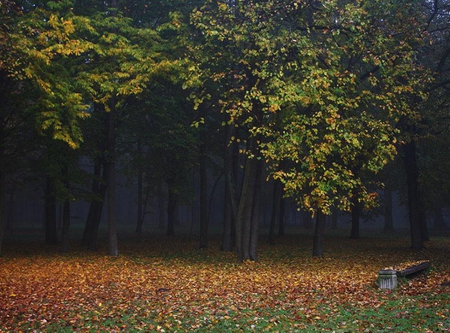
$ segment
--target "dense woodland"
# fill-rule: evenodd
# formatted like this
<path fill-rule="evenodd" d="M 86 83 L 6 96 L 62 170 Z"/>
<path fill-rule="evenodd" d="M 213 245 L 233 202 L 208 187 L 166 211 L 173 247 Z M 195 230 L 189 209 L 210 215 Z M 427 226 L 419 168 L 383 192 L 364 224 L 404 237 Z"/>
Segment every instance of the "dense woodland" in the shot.
<path fill-rule="evenodd" d="M 0 250 L 14 193 L 25 188 L 41 189 L 46 243 L 61 243 L 61 251 L 70 251 L 70 242 L 81 241 L 88 249 L 96 249 L 102 211 L 106 216 L 110 256 L 119 255 L 118 226 L 116 214 L 117 176 L 137 185 L 136 216 L 129 216 L 140 234 L 149 201 L 156 200 L 167 215 L 167 236 L 176 233 L 177 206 L 195 201 L 200 247 L 207 247 L 213 198 L 221 189 L 221 216 L 215 216 L 223 231 L 222 251 L 236 251 L 238 261 L 256 260 L 261 215 L 269 215 L 269 238 L 272 243 L 284 232 L 286 202 L 292 203 L 315 219 L 313 256 L 323 256 L 325 218 L 347 211 L 351 219 L 351 238 L 358 238 L 361 217 L 376 210 L 384 215 L 386 232 L 392 230 L 392 196 L 398 197 L 408 211 L 412 248 L 421 249 L 429 238 L 429 228 L 449 230 L 443 212 L 450 204 L 450 0 L 405 1 L 401 0 L 272 0 L 160 1 L 126 0 L 99 1 L 81 0 L 39 1 L 0 0 L 0 199 Z M 82 240 L 70 239 L 71 206 L 80 201 L 90 203 Z M 62 204 L 62 227 L 59 231 L 56 214 Z"/>

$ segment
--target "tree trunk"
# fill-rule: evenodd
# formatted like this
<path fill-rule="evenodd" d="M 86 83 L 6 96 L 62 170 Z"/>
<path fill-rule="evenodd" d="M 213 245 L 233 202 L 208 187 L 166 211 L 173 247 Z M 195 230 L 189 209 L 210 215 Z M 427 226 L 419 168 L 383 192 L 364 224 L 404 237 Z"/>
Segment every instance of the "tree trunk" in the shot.
<path fill-rule="evenodd" d="M 255 171 L 256 171 L 253 167 L 253 159 L 247 158 L 245 166 L 244 176 L 240 198 L 237 211 L 236 226 L 236 246 L 238 261 L 240 262 L 249 259 L 250 230 L 254 189 L 253 187 L 255 183 L 254 179 Z"/>
<path fill-rule="evenodd" d="M 281 196 L 280 203 L 280 210 L 279 214 L 280 218 L 279 223 L 278 236 L 284 236 L 285 234 L 285 214 L 286 200 L 282 197 Z"/>
<path fill-rule="evenodd" d="M 338 220 L 338 216 L 339 212 L 337 208 L 333 208 L 333 210 L 331 218 L 331 229 L 333 230 L 337 230 Z"/>
<path fill-rule="evenodd" d="M 207 192 L 208 186 L 207 184 L 206 147 L 204 140 L 206 139 L 202 132 L 202 142 L 200 145 L 200 162 L 199 160 L 200 172 L 200 233 L 199 248 L 208 248 L 208 223 L 207 200 Z"/>
<path fill-rule="evenodd" d="M 70 222 L 70 202 L 69 193 L 68 196 L 63 203 L 63 222 L 62 226 L 61 245 L 61 252 L 69 252 L 70 250 L 69 238 Z M 64 167 L 62 171 L 63 180 L 67 191 L 68 193 L 70 189 L 69 184 L 69 172 L 68 167 Z"/>
<path fill-rule="evenodd" d="M 256 260 L 257 256 L 256 253 L 257 233 L 259 221 L 259 215 L 256 211 L 256 208 L 259 207 L 259 190 L 260 186 L 259 184 L 261 173 L 259 161 L 255 158 L 247 158 L 245 166 L 243 183 L 237 212 L 236 225 L 236 235 L 237 257 L 239 262 L 243 262 L 245 260 Z M 254 138 L 251 139 L 250 147 L 253 147 Z"/>
<path fill-rule="evenodd" d="M 312 256 L 322 258 L 324 255 L 324 239 L 325 229 L 326 219 L 326 215 L 324 214 L 319 210 L 317 211 L 316 222 L 315 231 L 314 235 L 313 250 Z"/>
<path fill-rule="evenodd" d="M 82 239 L 82 244 L 87 247 L 89 243 L 89 239 L 93 229 L 95 212 L 95 204 L 97 201 L 97 196 L 99 196 L 100 182 L 99 180 L 101 176 L 101 160 L 97 157 L 94 162 L 94 168 L 92 186 L 92 195 L 95 197 L 91 200 L 90 204 Z"/>
<path fill-rule="evenodd" d="M 5 211 L 7 206 L 5 205 L 6 199 L 6 169 L 5 160 L 6 156 L 5 152 L 4 143 L 3 129 L 1 129 L 0 136 L 0 257 L 2 254 L 2 247 L 5 227 L 6 221 L 5 222 L 6 215 Z"/>
<path fill-rule="evenodd" d="M 57 244 L 58 242 L 57 228 L 56 209 L 56 198 L 54 192 L 53 185 L 53 181 L 51 177 L 47 176 L 46 180 L 45 199 L 44 215 L 45 231 L 45 243 L 50 244 Z"/>
<path fill-rule="evenodd" d="M 236 174 L 233 170 L 233 153 L 232 155 L 233 147 L 237 144 L 231 143 L 232 147 L 228 147 L 231 137 L 234 133 L 234 125 L 229 125 L 227 129 L 226 146 L 224 156 L 225 193 L 224 200 L 224 225 L 221 249 L 223 251 L 232 251 L 234 243 L 235 226 L 237 211 L 237 199 L 236 182 L 237 184 Z"/>
<path fill-rule="evenodd" d="M 176 195 L 171 188 L 171 186 L 169 186 L 168 195 L 168 204 L 167 209 L 168 217 L 167 232 L 167 236 L 174 236 L 175 234 L 174 225 L 175 227 L 175 218 L 176 216 L 175 211 L 177 208 L 177 202 Z"/>
<path fill-rule="evenodd" d="M 113 105 L 107 116 L 107 160 L 106 164 L 107 182 L 107 201 L 108 223 L 108 237 L 109 249 L 108 254 L 111 256 L 118 256 L 117 223 L 116 219 L 115 198 L 116 175 L 115 174 L 115 106 Z"/>
<path fill-rule="evenodd" d="M 139 139 L 137 143 L 138 162 L 138 166 L 137 189 L 137 221 L 136 228 L 135 232 L 139 234 L 139 236 L 142 232 L 143 221 L 144 215 L 142 210 L 143 204 L 142 200 L 143 196 L 142 194 L 143 192 L 143 172 L 140 159 L 142 155 L 142 147 L 141 142 Z"/>
<path fill-rule="evenodd" d="M 252 212 L 250 233 L 249 252 L 249 259 L 253 261 L 257 261 L 258 257 L 257 252 L 257 245 L 259 233 L 260 216 L 261 206 L 261 187 L 262 165 L 262 161 L 258 160 L 255 160 L 256 168 L 255 183 L 254 187 Z"/>
<path fill-rule="evenodd" d="M 418 210 L 419 214 L 419 220 L 420 230 L 423 242 L 424 241 L 429 241 L 429 235 L 427 223 L 426 211 L 425 206 L 423 201 L 423 197 L 420 190 L 419 191 L 418 197 L 419 203 L 419 207 L 420 209 Z"/>
<path fill-rule="evenodd" d="M 419 171 L 417 163 L 416 150 L 416 145 L 414 139 L 404 145 L 404 155 L 403 160 L 407 179 L 408 209 L 410 226 L 411 240 L 413 249 L 424 249 L 424 241 L 422 237 L 420 222 L 420 212 L 421 207 L 419 207 L 420 203 L 419 196 Z"/>
<path fill-rule="evenodd" d="M 360 235 L 360 220 L 361 206 L 357 199 L 356 195 L 355 195 L 352 201 L 353 201 L 353 205 L 351 211 L 351 232 L 350 239 L 358 239 Z"/>
<path fill-rule="evenodd" d="M 281 223 L 281 212 L 282 192 L 283 188 L 282 184 L 279 180 L 275 180 L 273 190 L 272 211 L 270 224 L 269 237 L 269 241 L 268 239 L 269 244 L 274 245 L 275 245 L 275 228 L 277 223 Z"/>
<path fill-rule="evenodd" d="M 158 185 L 158 229 L 163 229 L 165 224 L 165 216 L 164 201 L 164 197 L 163 184 L 161 180 Z"/>
<path fill-rule="evenodd" d="M 232 181 L 231 177 L 232 177 L 230 170 L 230 166 L 229 162 L 225 160 L 224 162 L 225 184 L 224 209 L 224 222 L 222 238 L 221 251 L 232 251 L 233 245 L 233 221 L 235 217 L 233 214 L 233 210 L 231 200 L 232 202 L 232 191 L 230 187 Z"/>
<path fill-rule="evenodd" d="M 70 201 L 68 200 L 63 203 L 63 223 L 62 227 L 61 246 L 61 252 L 65 253 L 70 251 L 69 233 L 70 227 Z"/>
<path fill-rule="evenodd" d="M 442 210 L 442 205 L 439 203 L 435 202 L 433 205 L 433 218 L 434 222 L 433 229 L 437 231 L 442 231 L 446 229 L 447 229 L 447 225 L 446 225 Z"/>
<path fill-rule="evenodd" d="M 393 213 L 392 200 L 392 191 L 388 189 L 385 189 L 384 192 L 384 229 L 383 229 L 385 233 L 391 233 L 394 231 L 393 218 L 392 211 Z"/>
<path fill-rule="evenodd" d="M 97 250 L 97 244 L 98 232 L 102 217 L 105 195 L 106 197 L 107 185 L 107 177 L 106 162 L 103 168 L 102 177 L 102 181 L 99 185 L 97 192 L 99 198 L 92 202 L 91 201 L 91 205 L 90 209 L 89 214 L 91 214 L 91 208 L 92 210 L 92 217 L 91 228 L 88 235 L 88 239 L 87 246 L 89 250 Z"/>
<path fill-rule="evenodd" d="M 302 212 L 301 216 L 303 221 L 303 227 L 306 229 L 312 229 L 313 225 L 314 227 L 314 222 L 312 218 L 311 217 L 309 212 Z M 293 216 L 295 216 L 294 213 Z M 295 222 L 295 219 L 294 220 Z"/>

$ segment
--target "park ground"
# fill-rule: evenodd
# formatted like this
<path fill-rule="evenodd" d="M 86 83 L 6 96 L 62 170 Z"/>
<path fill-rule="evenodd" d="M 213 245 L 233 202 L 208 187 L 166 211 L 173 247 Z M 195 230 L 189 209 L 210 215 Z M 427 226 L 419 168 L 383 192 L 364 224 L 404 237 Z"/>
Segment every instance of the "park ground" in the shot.
<path fill-rule="evenodd" d="M 219 237 L 212 237 L 208 249 L 199 249 L 196 237 L 188 234 L 170 238 L 153 233 L 145 234 L 139 238 L 129 231 L 120 237 L 120 256 L 107 257 L 107 244 L 103 242 L 97 252 L 89 252 L 77 246 L 74 239 L 71 253 L 61 254 L 57 246 L 44 245 L 41 239 L 34 234 L 7 237 L 4 244 L 4 253 L 0 260 L 0 332 L 256 332 L 450 332 L 450 253 L 450 237 L 435 235 L 422 251 L 411 251 L 408 237 L 403 235 L 388 235 L 374 232 L 355 240 L 348 239 L 348 235 L 341 231 L 327 233 L 324 259 L 311 258 L 312 238 L 310 231 L 298 230 L 277 240 L 277 246 L 267 245 L 263 235 L 260 239 L 258 262 L 237 263 L 235 254 L 219 251 Z M 433 266 L 427 271 L 409 279 L 400 278 L 398 288 L 392 291 L 379 289 L 376 282 L 379 269 L 418 262 L 429 259 Z"/>

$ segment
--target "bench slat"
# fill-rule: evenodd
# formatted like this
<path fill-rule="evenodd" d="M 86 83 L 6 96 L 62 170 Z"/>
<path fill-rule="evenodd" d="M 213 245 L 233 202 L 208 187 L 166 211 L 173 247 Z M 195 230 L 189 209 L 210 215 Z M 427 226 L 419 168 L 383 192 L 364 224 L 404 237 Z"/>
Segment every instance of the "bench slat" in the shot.
<path fill-rule="evenodd" d="M 409 267 L 403 270 L 397 271 L 397 276 L 400 277 L 404 277 L 415 273 L 424 270 L 428 269 L 430 267 L 430 263 L 431 262 L 427 261 L 414 266 Z"/>

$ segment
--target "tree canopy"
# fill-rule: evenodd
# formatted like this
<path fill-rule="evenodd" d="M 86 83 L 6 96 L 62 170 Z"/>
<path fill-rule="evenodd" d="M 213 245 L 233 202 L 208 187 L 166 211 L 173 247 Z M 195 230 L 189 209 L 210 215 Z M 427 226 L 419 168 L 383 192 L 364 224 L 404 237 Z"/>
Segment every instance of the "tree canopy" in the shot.
<path fill-rule="evenodd" d="M 7 1 L 0 2 L 0 190 L 1 194 L 0 215 L 4 215 L 7 169 L 3 158 L 22 145 L 23 129 L 32 129 L 38 135 L 61 141 L 81 154 L 66 153 L 67 162 L 85 158 L 93 160 L 96 167 L 90 178 L 98 201 L 108 184 L 109 214 L 113 214 L 116 162 L 124 155 L 137 165 L 149 186 L 157 187 L 170 198 L 169 214 L 176 210 L 176 198 L 190 197 L 187 174 L 199 172 L 202 238 L 206 237 L 206 167 L 215 164 L 222 167 L 227 189 L 225 210 L 230 210 L 235 225 L 239 259 L 255 260 L 260 208 L 260 178 L 267 173 L 269 181 L 281 182 L 285 198 L 291 198 L 299 208 L 312 214 L 332 214 L 334 210 L 350 211 L 358 206 L 369 209 L 379 203 L 378 196 L 388 175 L 379 172 L 396 156 L 403 157 L 413 246 L 420 248 L 427 237 L 426 222 L 420 215 L 439 197 L 434 188 L 441 178 L 447 181 L 448 165 L 434 150 L 447 151 L 448 135 L 450 34 L 448 1 L 360 0 L 299 0 L 288 2 L 277 0 L 243 0 L 165 1 L 115 0 L 98 2 L 87 0 L 39 1 Z M 37 157 L 54 148 L 44 139 L 31 149 Z M 66 175 L 65 190 L 78 181 Z M 72 195 L 59 195 L 61 201 L 76 200 Z M 159 178 L 164 180 L 165 191 L 158 182 Z M 241 175 L 239 165 L 246 169 Z"/>

